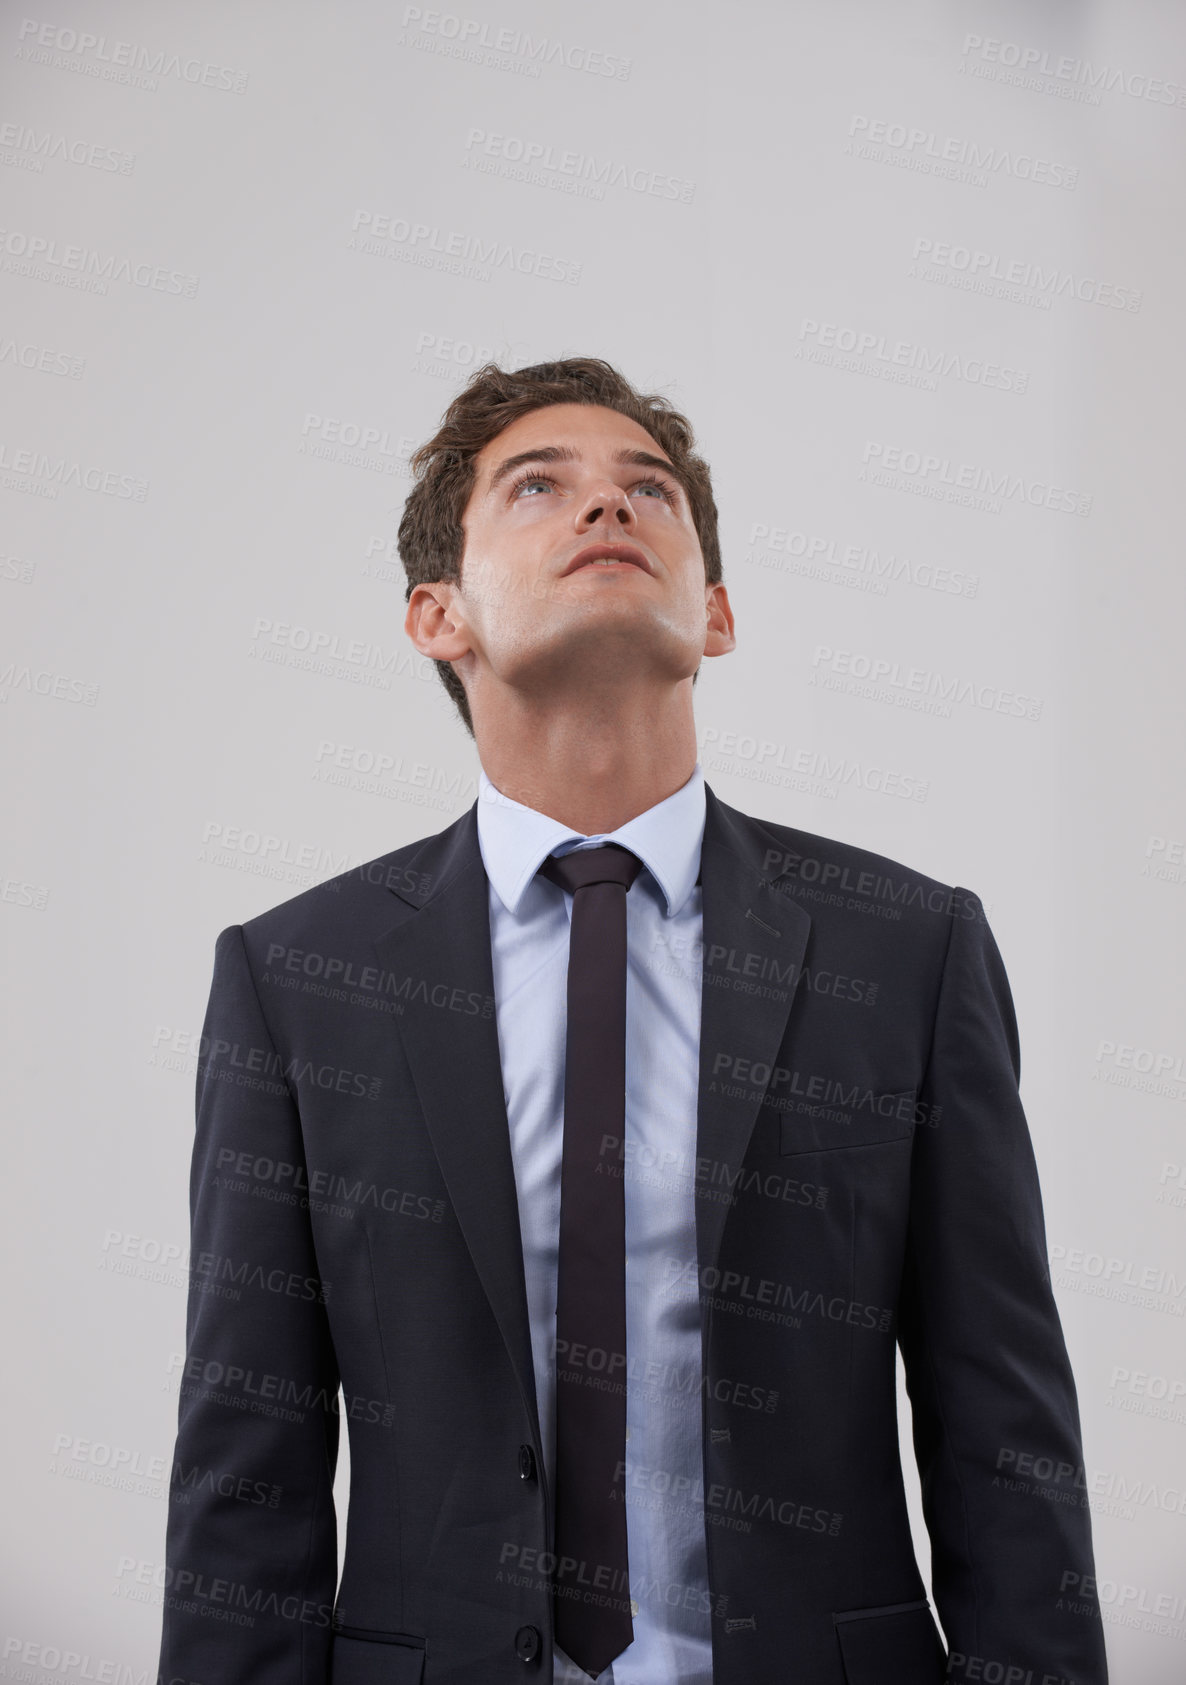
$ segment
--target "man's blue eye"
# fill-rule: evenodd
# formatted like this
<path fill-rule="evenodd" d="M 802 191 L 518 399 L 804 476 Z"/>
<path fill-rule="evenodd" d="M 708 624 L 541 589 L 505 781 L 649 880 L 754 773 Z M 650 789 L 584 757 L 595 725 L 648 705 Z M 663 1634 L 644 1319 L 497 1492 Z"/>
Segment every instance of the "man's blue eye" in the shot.
<path fill-rule="evenodd" d="M 510 495 L 515 500 L 530 487 L 541 485 L 555 487 L 557 483 L 551 475 L 537 473 L 531 473 L 523 476 L 513 483 Z M 636 482 L 630 491 L 644 489 L 656 493 L 659 499 L 671 503 L 675 502 L 675 493 L 665 482 L 654 476 L 648 476 Z"/>

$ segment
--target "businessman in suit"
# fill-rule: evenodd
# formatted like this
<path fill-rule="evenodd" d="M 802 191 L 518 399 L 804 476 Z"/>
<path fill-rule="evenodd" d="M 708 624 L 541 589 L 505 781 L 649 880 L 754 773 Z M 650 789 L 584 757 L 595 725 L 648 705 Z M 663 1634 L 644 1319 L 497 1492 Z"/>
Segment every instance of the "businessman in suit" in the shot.
<path fill-rule="evenodd" d="M 1021 1102 L 1016 1021 L 1001 958 L 977 896 L 849 844 L 750 816 L 716 797 L 697 763 L 692 694 L 701 660 L 735 648 L 709 476 L 684 417 L 595 358 L 571 358 L 516 371 L 479 369 L 422 450 L 400 530 L 412 642 L 433 661 L 479 753 L 479 799 L 452 824 L 220 932 L 203 1035 L 191 1185 L 191 1292 L 169 1520 L 161 1680 L 223 1685 L 485 1685 L 535 1679 L 615 1685 L 1107 1685 L 1074 1384 L 1049 1278 L 1040 1190 Z M 929 1598 L 912 1549 L 896 1425 L 895 1348 L 902 1351 L 933 1566 Z M 350 1498 L 340 1585 L 332 1488 L 342 1418 L 351 1440 Z"/>

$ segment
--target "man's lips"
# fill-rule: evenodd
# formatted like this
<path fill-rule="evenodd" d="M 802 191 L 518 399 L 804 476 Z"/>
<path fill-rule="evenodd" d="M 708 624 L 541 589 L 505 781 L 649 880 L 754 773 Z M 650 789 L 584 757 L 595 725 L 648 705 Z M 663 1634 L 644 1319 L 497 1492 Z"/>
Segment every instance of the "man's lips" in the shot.
<path fill-rule="evenodd" d="M 631 564 L 650 575 L 653 570 L 643 553 L 632 546 L 621 544 L 601 543 L 588 546 L 571 559 L 563 571 L 563 577 L 600 558 L 607 558 Z"/>

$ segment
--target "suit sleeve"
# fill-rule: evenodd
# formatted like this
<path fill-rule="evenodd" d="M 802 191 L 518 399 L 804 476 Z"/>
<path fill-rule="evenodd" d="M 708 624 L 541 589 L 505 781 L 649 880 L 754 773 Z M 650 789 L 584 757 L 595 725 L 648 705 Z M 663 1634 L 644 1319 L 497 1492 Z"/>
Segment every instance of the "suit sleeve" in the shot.
<path fill-rule="evenodd" d="M 912 1408 L 913 1438 L 932 1553 L 932 1592 L 950 1651 L 948 1678 L 956 1685 L 967 1679 L 1012 1678 L 1108 1685 L 1104 1641 L 1096 1600 L 1092 1541 L 1075 1386 L 1050 1280 L 1043 1210 L 1034 1153 L 1019 1093 L 1020 1057 L 1015 1013 L 1003 962 L 977 896 L 957 888 L 916 1127 L 907 1251 L 900 1300 L 898 1335 Z"/>
<path fill-rule="evenodd" d="M 190 1195 L 190 1289 L 176 1441 L 169 1496 L 160 1681 L 201 1681 L 203 1685 L 322 1685 L 328 1677 L 329 1638 L 337 1573 L 336 1526 L 332 1487 L 338 1444 L 338 1377 L 307 1209 L 299 1190 L 307 1185 L 298 1110 L 256 994 L 241 926 L 232 925 L 217 938 L 213 977 L 199 1054 Z"/>

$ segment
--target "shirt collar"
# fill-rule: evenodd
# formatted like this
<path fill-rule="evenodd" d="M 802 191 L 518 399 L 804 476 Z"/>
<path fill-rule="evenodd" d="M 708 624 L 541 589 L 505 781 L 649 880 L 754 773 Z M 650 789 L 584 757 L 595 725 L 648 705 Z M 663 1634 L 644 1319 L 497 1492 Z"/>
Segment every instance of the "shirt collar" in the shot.
<path fill-rule="evenodd" d="M 480 767 L 477 812 L 479 846 L 487 875 L 506 908 L 515 915 L 522 896 L 548 854 L 569 852 L 561 844 L 619 842 L 638 856 L 653 875 L 665 900 L 668 917 L 682 909 L 698 879 L 706 814 L 705 784 L 699 760 L 683 787 L 613 831 L 588 838 L 547 815 L 504 796 Z"/>

